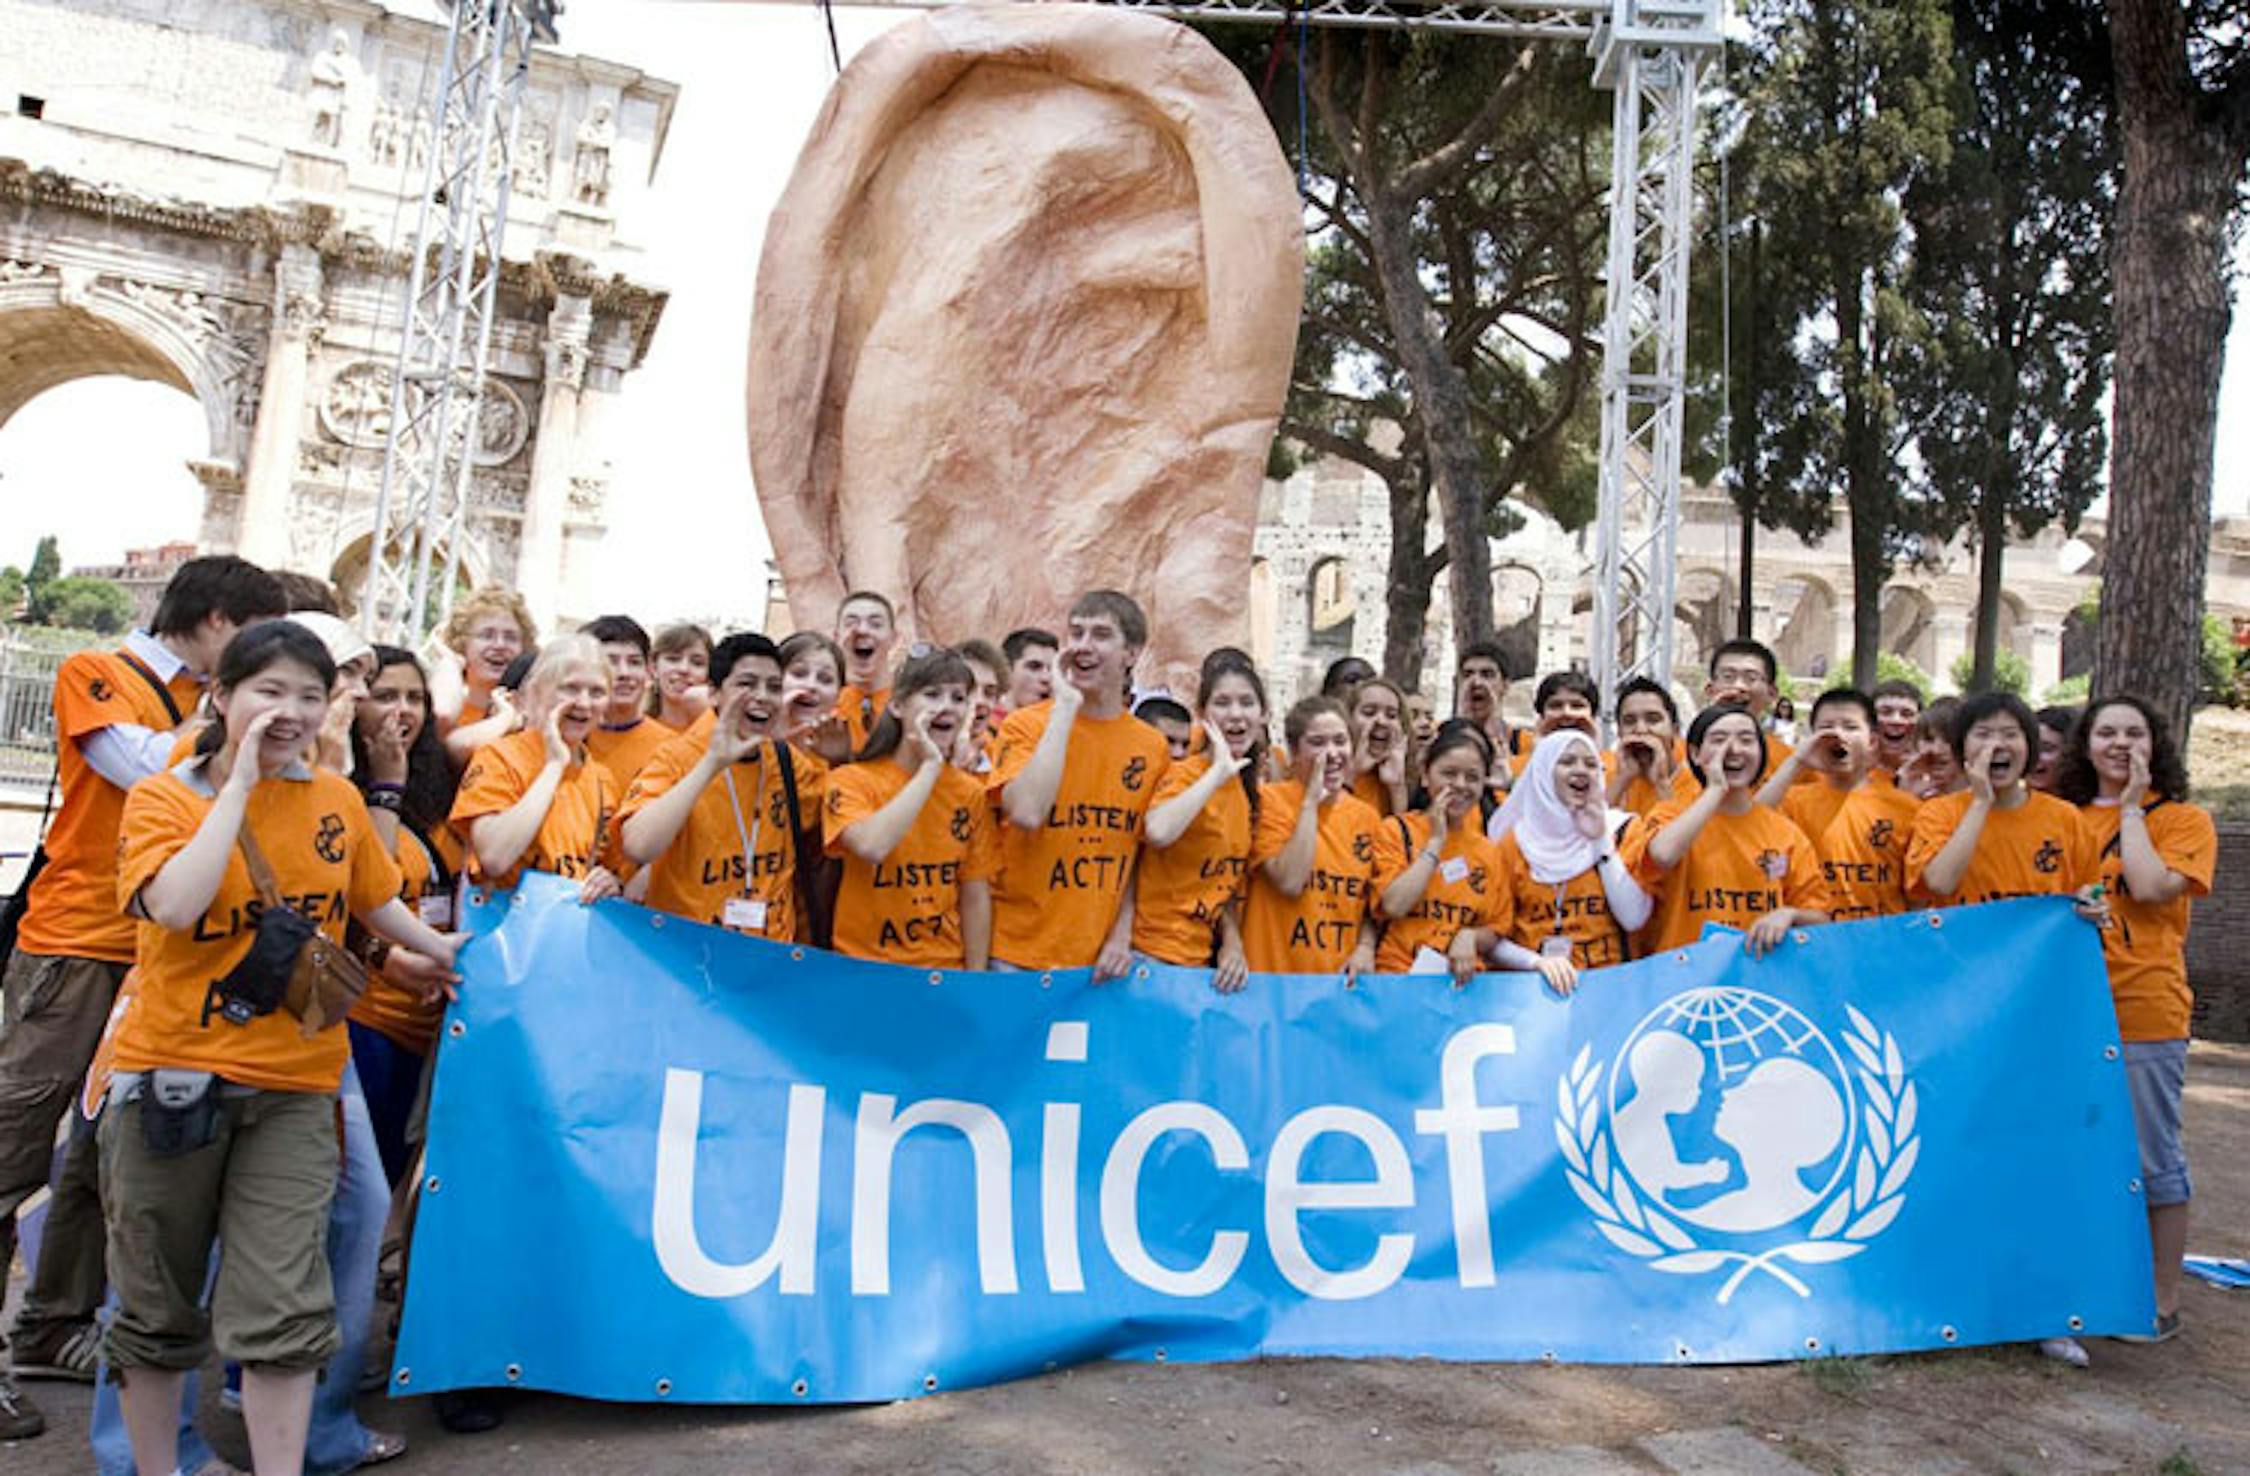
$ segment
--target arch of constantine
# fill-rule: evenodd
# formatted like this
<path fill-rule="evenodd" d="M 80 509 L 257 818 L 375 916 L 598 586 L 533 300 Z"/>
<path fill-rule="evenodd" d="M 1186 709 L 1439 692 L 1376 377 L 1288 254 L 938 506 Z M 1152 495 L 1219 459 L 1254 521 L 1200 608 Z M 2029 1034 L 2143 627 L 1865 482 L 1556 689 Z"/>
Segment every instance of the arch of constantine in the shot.
<path fill-rule="evenodd" d="M 434 5 L 395 10 L 364 0 L 0 0 L 0 426 L 39 392 L 85 375 L 122 375 L 171 384 L 201 405 L 209 443 L 191 466 L 204 490 L 200 546 L 360 585 L 380 472 L 408 268 L 445 30 Z M 468 579 L 516 585 L 543 619 L 588 605 L 581 586 L 606 523 L 605 410 L 646 353 L 667 296 L 636 278 L 642 254 L 627 225 L 660 157 L 677 89 L 628 66 L 541 50 L 525 92 L 502 285 L 461 565 Z"/>

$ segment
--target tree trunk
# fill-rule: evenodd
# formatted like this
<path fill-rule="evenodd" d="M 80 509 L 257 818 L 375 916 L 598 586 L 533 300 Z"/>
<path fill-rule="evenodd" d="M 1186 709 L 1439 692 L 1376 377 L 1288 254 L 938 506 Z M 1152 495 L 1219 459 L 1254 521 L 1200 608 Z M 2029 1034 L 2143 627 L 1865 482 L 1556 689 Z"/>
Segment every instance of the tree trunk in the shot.
<path fill-rule="evenodd" d="M 2188 70 L 2183 15 L 2175 0 L 2112 0 L 2109 9 L 2125 167 L 2114 227 L 2114 313 L 2116 326 L 2109 532 L 2094 678 L 2094 690 L 2129 690 L 2151 701 L 2183 743 L 2198 690 L 2218 394 L 2230 313 L 2226 258 L 2227 226 L 2245 159 L 2241 144 L 2201 121 L 2203 99 Z"/>
<path fill-rule="evenodd" d="M 1749 594 L 1753 584 L 1756 517 L 1753 501 L 1742 508 L 1739 536 L 1739 580 L 1735 605 L 1734 634 L 1739 639 L 1753 639 L 1753 602 Z"/>
<path fill-rule="evenodd" d="M 1481 459 L 1472 433 L 1468 379 L 1446 353 L 1441 326 L 1420 280 L 1410 233 L 1411 204 L 1376 194 L 1367 201 L 1367 232 L 1400 362 L 1413 385 L 1424 449 L 1438 498 L 1447 552 L 1456 651 L 1493 635 L 1493 605 Z"/>
<path fill-rule="evenodd" d="M 1856 271 L 1838 280 L 1834 292 L 1839 348 L 1839 378 L 1843 400 L 1842 433 L 1847 505 L 1852 519 L 1850 540 L 1853 575 L 1853 685 L 1865 692 L 1875 683 L 1880 639 L 1882 594 L 1889 570 L 1884 541 L 1889 519 L 1880 499 L 1886 492 L 1885 471 L 1877 464 L 1867 356 L 1862 335 L 1865 323 L 1862 283 Z"/>
<path fill-rule="evenodd" d="M 2015 497 L 2012 451 L 2012 426 L 2017 409 L 2017 397 L 2013 389 L 2015 360 L 2011 354 L 2003 384 L 2011 387 L 1987 405 L 1985 434 L 1988 457 L 1977 509 L 1978 595 L 1974 615 L 1973 666 L 1969 689 L 1976 692 L 1991 690 L 1996 684 L 1997 639 L 2007 537 L 2007 511 Z M 2013 311 L 2004 314 L 2012 321 Z"/>
<path fill-rule="evenodd" d="M 1390 482 L 1391 536 L 1386 597 L 1386 634 L 1382 665 L 1384 675 L 1410 691 L 1418 691 L 1425 653 L 1423 645 L 1434 576 L 1434 561 L 1427 552 L 1428 486 L 1418 475 Z"/>

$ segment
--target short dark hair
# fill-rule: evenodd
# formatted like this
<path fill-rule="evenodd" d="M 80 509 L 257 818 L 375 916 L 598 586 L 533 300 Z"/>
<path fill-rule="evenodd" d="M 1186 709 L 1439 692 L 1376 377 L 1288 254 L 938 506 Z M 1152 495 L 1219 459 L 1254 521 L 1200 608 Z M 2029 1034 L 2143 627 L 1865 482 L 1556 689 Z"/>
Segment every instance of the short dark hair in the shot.
<path fill-rule="evenodd" d="M 2087 805 L 2100 795 L 2100 783 L 2090 758 L 2091 727 L 2096 716 L 2106 707 L 2125 706 L 2138 712 L 2149 729 L 2151 741 L 2149 768 L 2150 785 L 2164 801 L 2183 802 L 2188 798 L 2189 784 L 2185 764 L 2167 723 L 2150 703 L 2135 694 L 2117 693 L 2096 696 L 2086 704 L 2072 727 L 2056 772 L 2054 794 L 2075 805 Z"/>
<path fill-rule="evenodd" d="M 1808 715 L 1808 722 L 1816 723 L 1823 708 L 1833 706 L 1852 706 L 1861 713 L 1871 730 L 1876 720 L 1874 702 L 1870 696 L 1853 687 L 1839 686 L 1824 691 L 1815 698 Z"/>
<path fill-rule="evenodd" d="M 882 593 L 868 589 L 855 589 L 845 594 L 836 606 L 839 620 L 845 607 L 856 602 L 872 603 L 881 607 L 887 617 L 896 622 L 896 611 L 892 601 Z"/>
<path fill-rule="evenodd" d="M 1903 678 L 1893 678 L 1878 681 L 1869 694 L 1872 702 L 1887 698 L 1905 698 L 1913 701 L 1918 713 L 1924 705 L 1925 700 L 1921 691 L 1914 683 Z"/>
<path fill-rule="evenodd" d="M 1345 655 L 1330 663 L 1324 673 L 1320 689 L 1320 694 L 1345 700 L 1351 690 L 1378 675 L 1376 667 L 1364 658 L 1354 655 Z"/>
<path fill-rule="evenodd" d="M 1600 707 L 1600 690 L 1590 675 L 1582 671 L 1571 669 L 1551 673 L 1542 679 L 1536 690 L 1533 706 L 1534 714 L 1543 713 L 1551 697 L 1563 691 L 1574 691 L 1584 697 L 1591 708 L 1598 714 Z"/>
<path fill-rule="evenodd" d="M 2039 719 L 2021 697 L 2003 691 L 1987 691 L 1965 697 L 1953 717 L 1947 738 L 1956 758 L 1965 764 L 1965 745 L 1968 734 L 1977 724 L 1989 718 L 2004 715 L 2014 720 L 2021 728 L 2032 757 L 2037 757 Z"/>
<path fill-rule="evenodd" d="M 1166 693 L 1143 697 L 1133 710 L 1133 717 L 1152 724 L 1158 720 L 1184 722 L 1192 722 L 1192 715 L 1184 704 Z"/>
<path fill-rule="evenodd" d="M 1128 646 L 1138 650 L 1147 647 L 1148 625 L 1145 614 L 1137 602 L 1125 593 L 1112 589 L 1094 589 L 1080 595 L 1073 603 L 1068 613 L 1071 618 L 1106 617 L 1115 623 Z"/>
<path fill-rule="evenodd" d="M 618 614 L 602 616 L 581 625 L 580 633 L 591 638 L 599 644 L 630 644 L 636 647 L 645 659 L 651 654 L 651 642 L 646 629 L 630 616 Z"/>
<path fill-rule="evenodd" d="M 2037 709 L 2035 716 L 2040 726 L 2065 735 L 2072 733 L 2078 721 L 2090 708 L 2082 709 L 2065 705 L 2049 705 Z M 2138 699 L 2121 697 L 2115 700 L 2126 702 L 2130 705 L 2138 703 Z"/>
<path fill-rule="evenodd" d="M 1053 651 L 1059 650 L 1060 638 L 1052 632 L 1039 627 L 1022 627 L 1009 632 L 1002 641 L 1002 650 L 1010 670 L 1022 657 L 1024 652 L 1034 646 Z"/>
<path fill-rule="evenodd" d="M 149 626 L 153 635 L 189 635 L 214 614 L 240 626 L 285 616 L 291 611 L 285 586 L 272 573 L 230 554 L 195 558 L 181 565 L 165 586 Z"/>
<path fill-rule="evenodd" d="M 954 648 L 959 655 L 990 670 L 994 676 L 1004 678 L 1010 670 L 1010 664 L 1001 651 L 981 637 L 962 642 Z"/>
<path fill-rule="evenodd" d="M 1627 698 L 1638 695 L 1652 695 L 1660 702 L 1674 730 L 1681 728 L 1677 704 L 1669 690 L 1662 684 L 1647 676 L 1636 676 L 1629 679 L 1618 688 L 1612 714 L 1621 720 L 1623 705 Z"/>
<path fill-rule="evenodd" d="M 1513 681 L 1503 647 L 1495 640 L 1478 640 L 1470 643 L 1460 650 L 1456 666 L 1457 674 L 1472 660 L 1481 658 L 1489 660 L 1495 665 L 1504 681 Z"/>
<path fill-rule="evenodd" d="M 749 657 L 762 657 L 772 661 L 778 669 L 784 665 L 779 647 L 764 634 L 755 632 L 742 632 L 725 636 L 714 648 L 709 667 L 709 682 L 714 689 L 723 684 L 737 662 Z"/>
<path fill-rule="evenodd" d="M 1707 664 L 1707 673 L 1715 678 L 1719 662 L 1729 656 L 1749 655 L 1758 659 L 1762 665 L 1768 686 L 1776 685 L 1778 677 L 1778 663 L 1774 652 L 1763 643 L 1753 639 L 1737 637 L 1723 642 L 1712 651 Z"/>
<path fill-rule="evenodd" d="M 337 674 L 336 664 L 323 641 L 306 627 L 283 618 L 266 618 L 245 626 L 232 638 L 217 661 L 212 681 L 213 690 L 230 690 L 282 662 L 294 662 L 317 674 L 323 690 L 334 690 Z M 201 757 L 221 750 L 226 740 L 223 721 L 208 724 L 197 736 L 193 751 Z"/>
<path fill-rule="evenodd" d="M 338 592 L 330 582 L 309 574 L 291 570 L 275 570 L 273 575 L 281 584 L 288 600 L 288 613 L 323 613 L 342 618 L 343 612 Z"/>

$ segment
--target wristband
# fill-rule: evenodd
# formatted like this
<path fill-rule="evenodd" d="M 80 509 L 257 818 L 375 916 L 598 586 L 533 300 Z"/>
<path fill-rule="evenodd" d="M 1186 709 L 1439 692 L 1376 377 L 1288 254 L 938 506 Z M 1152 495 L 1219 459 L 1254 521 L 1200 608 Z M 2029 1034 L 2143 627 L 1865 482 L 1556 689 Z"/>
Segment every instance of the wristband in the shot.
<path fill-rule="evenodd" d="M 382 793 L 403 795 L 405 788 L 404 783 L 381 782 L 371 782 L 367 787 L 370 794 Z"/>
<path fill-rule="evenodd" d="M 400 814 L 403 810 L 403 791 L 395 788 L 387 790 L 372 788 L 366 796 L 366 804 L 373 809 L 380 809 L 395 814 Z"/>

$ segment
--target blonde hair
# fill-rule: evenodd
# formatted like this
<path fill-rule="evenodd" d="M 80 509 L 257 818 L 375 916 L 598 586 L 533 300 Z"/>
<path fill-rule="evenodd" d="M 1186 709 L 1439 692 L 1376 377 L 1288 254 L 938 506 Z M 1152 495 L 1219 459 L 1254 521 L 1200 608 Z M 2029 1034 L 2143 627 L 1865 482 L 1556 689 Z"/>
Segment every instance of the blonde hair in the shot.
<path fill-rule="evenodd" d="M 608 662 L 599 643 L 589 636 L 574 633 L 555 637 L 540 648 L 520 687 L 523 709 L 532 727 L 544 720 L 554 689 L 570 671 L 582 668 L 598 675 L 606 692 L 610 678 Z"/>
<path fill-rule="evenodd" d="M 477 590 L 456 603 L 443 628 L 442 642 L 457 655 L 466 656 L 465 646 L 470 629 L 479 618 L 492 614 L 506 614 L 514 620 L 522 633 L 524 648 L 530 649 L 538 645 L 538 629 L 527 604 L 516 591 L 498 586 L 488 586 Z"/>

